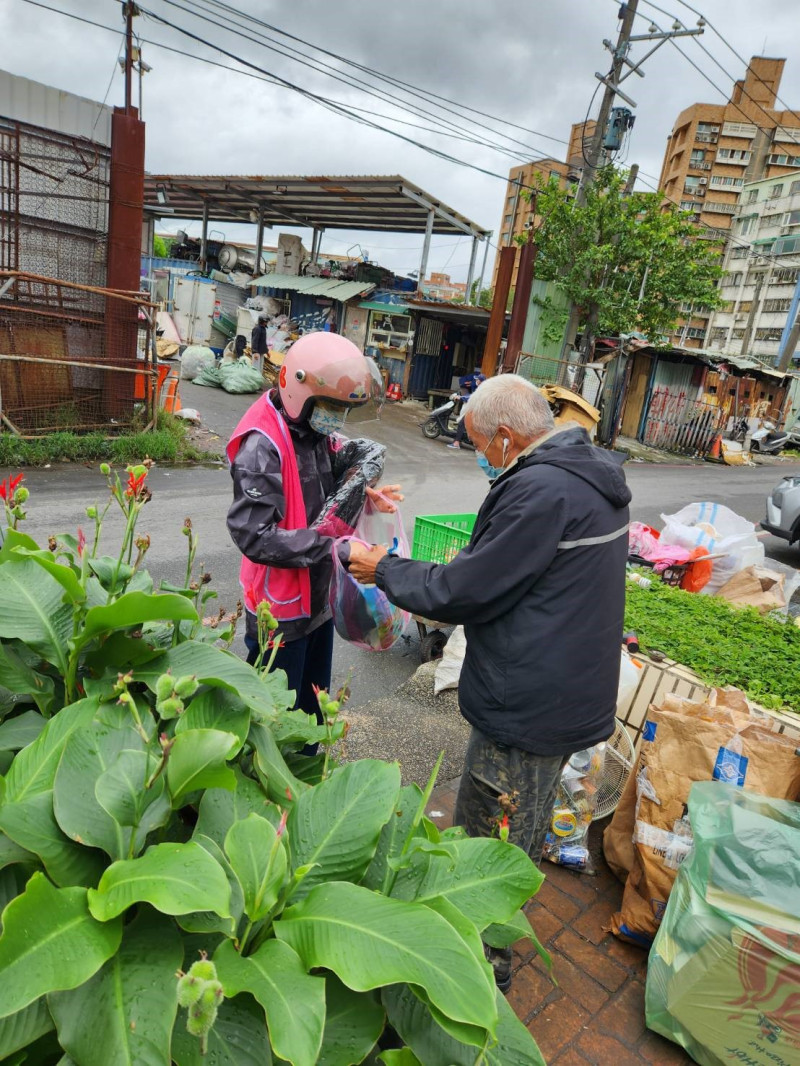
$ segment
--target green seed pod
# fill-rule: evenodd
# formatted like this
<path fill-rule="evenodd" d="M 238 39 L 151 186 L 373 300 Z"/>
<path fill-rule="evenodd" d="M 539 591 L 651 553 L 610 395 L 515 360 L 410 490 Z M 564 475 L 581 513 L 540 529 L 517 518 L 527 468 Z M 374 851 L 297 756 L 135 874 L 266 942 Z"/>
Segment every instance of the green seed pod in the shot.
<path fill-rule="evenodd" d="M 198 1016 L 194 1016 L 190 1013 L 187 1019 L 187 1030 L 189 1034 L 198 1037 L 205 1037 L 213 1024 L 213 1019 L 210 1023 L 205 1015 Z"/>
<path fill-rule="evenodd" d="M 217 974 L 215 966 L 213 962 L 204 958 L 194 962 L 189 971 L 189 975 L 202 981 L 217 981 Z"/>
<path fill-rule="evenodd" d="M 111 469 L 108 463 L 101 463 L 99 468 L 101 473 L 105 476 L 109 476 Z"/>
<path fill-rule="evenodd" d="M 177 717 L 184 712 L 184 704 L 179 698 L 169 698 L 165 700 L 157 701 L 156 708 L 157 712 L 164 718 L 168 719 Z"/>
<path fill-rule="evenodd" d="M 173 694 L 174 688 L 174 680 L 170 674 L 163 674 L 158 679 L 156 683 L 156 696 L 158 701 L 163 701 L 170 698 Z"/>
<path fill-rule="evenodd" d="M 217 982 L 207 982 L 194 1009 L 195 1013 L 214 1011 L 215 1015 L 217 1007 L 223 996 L 221 983 Z"/>
<path fill-rule="evenodd" d="M 192 698 L 198 690 L 200 686 L 195 675 L 185 675 L 174 682 L 174 694 L 182 699 Z"/>
<path fill-rule="evenodd" d="M 190 974 L 186 974 L 178 980 L 177 996 L 178 994 L 178 1002 L 181 1007 L 187 1008 L 197 1003 L 203 990 L 204 983 Z"/>
<path fill-rule="evenodd" d="M 91 505 L 86 507 L 86 514 L 88 518 L 93 519 L 97 518 L 97 510 L 95 506 Z"/>

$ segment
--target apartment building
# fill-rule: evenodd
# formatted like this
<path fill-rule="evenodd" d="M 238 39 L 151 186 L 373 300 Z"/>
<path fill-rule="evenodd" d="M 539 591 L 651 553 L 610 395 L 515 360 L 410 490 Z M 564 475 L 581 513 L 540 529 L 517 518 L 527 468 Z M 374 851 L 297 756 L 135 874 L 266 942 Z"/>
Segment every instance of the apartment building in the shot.
<path fill-rule="evenodd" d="M 510 246 L 516 237 L 523 235 L 539 221 L 533 210 L 530 201 L 522 195 L 522 186 L 531 187 L 555 177 L 562 187 L 579 179 L 583 163 L 584 146 L 593 136 L 596 123 L 591 121 L 572 125 L 565 162 L 554 158 L 541 159 L 511 168 L 509 175 L 499 231 L 499 247 Z M 514 267 L 511 284 L 513 288 L 516 284 L 518 260 Z M 496 282 L 499 256 L 495 262 L 493 286 Z"/>
<path fill-rule="evenodd" d="M 466 282 L 453 282 L 449 274 L 438 272 L 431 272 L 430 276 L 422 280 L 419 286 L 422 295 L 430 299 L 447 301 L 464 300 L 466 296 Z"/>
<path fill-rule="evenodd" d="M 772 366 L 777 361 L 781 339 L 800 274 L 800 172 L 797 177 L 771 178 L 746 184 L 741 192 L 737 215 L 732 219 L 731 236 L 726 250 L 721 288 L 725 304 L 710 317 L 705 347 L 731 355 L 750 355 Z"/>
<path fill-rule="evenodd" d="M 668 138 L 659 185 L 668 200 L 691 214 L 698 227 L 698 238 L 725 240 L 738 209 L 739 196 L 745 185 L 765 179 L 778 179 L 800 174 L 800 112 L 775 108 L 786 59 L 752 57 L 744 78 L 736 82 L 729 101 L 723 104 L 695 103 L 680 113 Z M 702 347 L 709 320 L 709 311 L 695 308 L 687 311 L 687 319 L 678 326 L 671 340 L 689 347 Z"/>

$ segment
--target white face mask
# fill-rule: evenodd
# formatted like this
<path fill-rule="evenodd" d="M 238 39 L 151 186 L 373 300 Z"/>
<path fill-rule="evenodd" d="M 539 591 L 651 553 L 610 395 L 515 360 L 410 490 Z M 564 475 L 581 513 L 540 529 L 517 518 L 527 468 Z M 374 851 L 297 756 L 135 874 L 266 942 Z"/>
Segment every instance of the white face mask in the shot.
<path fill-rule="evenodd" d="M 328 406 L 317 402 L 308 421 L 309 426 L 315 431 L 325 436 L 341 431 L 344 425 L 347 415 L 347 409 Z"/>

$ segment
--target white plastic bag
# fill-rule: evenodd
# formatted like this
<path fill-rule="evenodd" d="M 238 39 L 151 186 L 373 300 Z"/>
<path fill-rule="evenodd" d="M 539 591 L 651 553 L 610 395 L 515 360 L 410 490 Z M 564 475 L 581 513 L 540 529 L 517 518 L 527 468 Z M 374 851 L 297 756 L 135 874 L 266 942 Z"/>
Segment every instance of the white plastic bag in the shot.
<path fill-rule="evenodd" d="M 711 579 L 702 590 L 702 594 L 715 594 L 732 576 L 748 566 L 763 565 L 765 557 L 764 547 L 757 537 L 754 524 L 740 516 L 724 505 L 711 502 L 691 503 L 674 515 L 661 515 L 664 526 L 660 539 L 660 544 L 671 544 L 690 549 L 703 546 L 712 555 L 721 554 L 722 558 L 714 559 Z"/>
<path fill-rule="evenodd" d="M 194 380 L 203 370 L 215 365 L 215 354 L 209 347 L 197 345 L 187 347 L 181 357 L 181 380 Z"/>
<path fill-rule="evenodd" d="M 444 647 L 443 656 L 437 663 L 434 678 L 434 695 L 450 689 L 457 689 L 466 650 L 466 639 L 463 627 L 458 625 L 453 631 Z"/>

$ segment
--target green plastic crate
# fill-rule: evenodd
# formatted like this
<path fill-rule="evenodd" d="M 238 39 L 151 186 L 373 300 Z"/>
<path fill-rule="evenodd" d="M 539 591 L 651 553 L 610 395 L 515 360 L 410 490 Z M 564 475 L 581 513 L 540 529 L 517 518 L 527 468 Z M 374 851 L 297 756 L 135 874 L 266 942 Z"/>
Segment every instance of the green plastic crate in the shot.
<path fill-rule="evenodd" d="M 442 564 L 449 563 L 461 549 L 468 544 L 478 515 L 472 514 L 448 514 L 442 515 L 417 516 L 414 529 L 412 558 L 423 561 L 430 561 Z"/>

